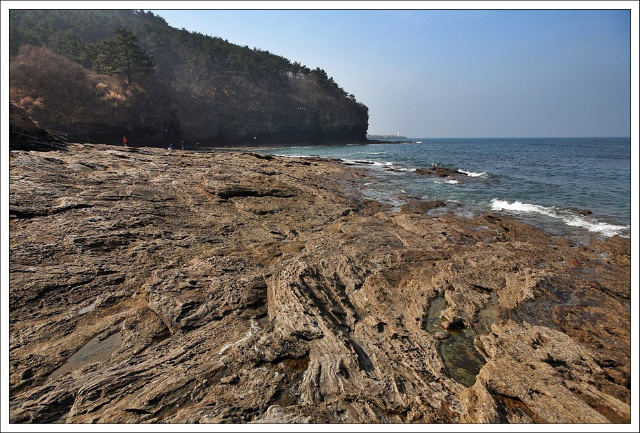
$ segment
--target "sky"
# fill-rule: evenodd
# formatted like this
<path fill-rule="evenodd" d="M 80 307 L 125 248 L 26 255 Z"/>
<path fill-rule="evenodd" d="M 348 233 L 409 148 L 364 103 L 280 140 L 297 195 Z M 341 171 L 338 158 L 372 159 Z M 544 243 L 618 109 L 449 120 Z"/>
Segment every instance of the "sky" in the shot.
<path fill-rule="evenodd" d="M 634 136 L 631 118 L 637 118 L 638 72 L 638 1 L 632 1 L 310 1 L 158 1 L 126 1 L 8 2 L 12 7 L 39 8 L 148 9 L 165 19 L 171 27 L 223 38 L 232 43 L 268 51 L 311 68 L 321 67 L 341 87 L 369 108 L 369 134 L 399 134 L 410 138 Z"/>
<path fill-rule="evenodd" d="M 154 2 L 151 11 L 165 19 L 170 26 L 225 39 L 232 43 L 268 51 L 313 69 L 319 66 L 344 89 L 369 108 L 369 134 L 401 134 L 410 137 L 514 137 L 631 136 L 632 68 L 637 83 L 637 57 L 631 58 L 631 12 L 637 17 L 637 2 L 183 2 L 179 2 L 180 9 L 169 9 L 179 3 Z M 633 38 L 637 47 L 637 30 Z"/>

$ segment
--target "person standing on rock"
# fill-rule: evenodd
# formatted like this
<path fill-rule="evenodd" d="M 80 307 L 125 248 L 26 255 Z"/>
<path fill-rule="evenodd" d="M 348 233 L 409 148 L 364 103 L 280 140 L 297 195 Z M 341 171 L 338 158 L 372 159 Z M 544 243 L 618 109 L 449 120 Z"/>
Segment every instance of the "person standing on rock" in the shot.
<path fill-rule="evenodd" d="M 123 137 L 122 142 L 123 142 L 123 146 L 126 147 L 127 147 L 128 143 L 128 141 L 126 137 Z"/>

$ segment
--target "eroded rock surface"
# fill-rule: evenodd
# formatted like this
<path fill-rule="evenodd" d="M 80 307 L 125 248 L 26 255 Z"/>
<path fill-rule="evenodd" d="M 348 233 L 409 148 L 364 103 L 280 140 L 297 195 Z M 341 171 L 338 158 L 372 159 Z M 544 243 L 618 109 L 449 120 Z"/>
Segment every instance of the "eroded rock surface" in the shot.
<path fill-rule="evenodd" d="M 631 354 L 630 331 L 630 240 L 616 237 L 578 246 L 495 213 L 464 219 L 441 211 L 435 217 L 427 211 L 444 203 L 410 203 L 401 213 L 361 197 L 356 190 L 363 174 L 336 161 L 292 159 L 237 152 L 189 152 L 76 144 L 49 152 L 12 151 L 10 155 L 10 421 L 14 423 L 217 423 L 626 423 L 630 422 Z M 443 357 L 440 346 L 464 334 L 472 340 L 462 351 L 451 344 L 455 358 Z M 472 351 L 482 362 L 477 373 L 465 370 L 466 358 Z M 442 312 L 430 307 L 442 301 Z"/>

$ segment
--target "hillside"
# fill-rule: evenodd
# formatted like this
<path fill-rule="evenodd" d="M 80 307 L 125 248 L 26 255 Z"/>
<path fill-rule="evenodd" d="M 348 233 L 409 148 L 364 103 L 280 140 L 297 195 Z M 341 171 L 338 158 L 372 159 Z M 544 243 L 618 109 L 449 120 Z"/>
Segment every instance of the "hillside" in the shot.
<path fill-rule="evenodd" d="M 205 145 L 282 143 L 355 142 L 367 141 L 368 109 L 343 89 L 321 68 L 312 69 L 267 51 L 236 45 L 220 38 L 172 28 L 161 18 L 149 12 L 125 10 L 10 10 L 10 101 L 38 122 L 66 134 L 69 141 L 118 143 L 123 135 L 127 135 L 132 144 L 164 144 L 180 140 L 198 141 Z M 124 71 L 113 66 L 114 53 L 107 50 L 123 35 L 131 37 L 145 66 Z"/>
<path fill-rule="evenodd" d="M 9 150 L 27 150 L 46 151 L 63 149 L 67 146 L 63 138 L 52 132 L 42 127 L 35 122 L 21 109 L 10 103 L 9 117 L 10 123 L 10 137 Z"/>

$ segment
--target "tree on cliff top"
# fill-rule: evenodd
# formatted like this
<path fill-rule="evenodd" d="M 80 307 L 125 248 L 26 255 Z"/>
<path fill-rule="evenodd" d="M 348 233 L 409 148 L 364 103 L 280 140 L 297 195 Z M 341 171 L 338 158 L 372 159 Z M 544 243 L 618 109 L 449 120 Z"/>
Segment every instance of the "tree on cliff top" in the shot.
<path fill-rule="evenodd" d="M 132 131 L 151 140 L 164 139 L 165 122 L 178 116 L 185 133 L 185 139 L 213 143 L 239 142 L 260 136 L 263 141 L 364 141 L 368 122 L 368 109 L 345 91 L 322 69 L 312 70 L 301 64 L 257 48 L 236 45 L 224 39 L 172 27 L 150 11 L 108 10 L 12 10 L 10 20 L 11 63 L 18 61 L 27 76 L 23 79 L 12 78 L 11 92 L 18 106 L 26 105 L 15 95 L 24 95 L 36 119 L 42 121 L 48 116 L 55 121 L 50 126 L 72 133 L 84 124 L 92 123 L 91 131 L 97 131 L 96 124 L 104 129 L 121 128 L 116 119 Z M 44 100 L 42 94 L 57 86 L 47 81 L 45 69 L 36 67 L 37 60 L 27 58 L 38 53 L 20 51 L 27 45 L 46 48 L 102 76 L 85 73 L 89 91 L 86 100 L 69 93 L 71 103 L 56 111 L 51 110 L 53 102 L 61 100 L 47 96 L 48 105 L 35 106 Z M 111 111 L 109 115 L 95 116 L 94 104 Z M 81 140 L 105 140 L 82 135 Z M 31 82 L 42 84 L 43 88 L 33 86 Z"/>
<path fill-rule="evenodd" d="M 121 74 L 127 77 L 128 84 L 132 84 L 132 78 L 135 76 L 151 75 L 154 71 L 154 66 L 153 57 L 148 55 L 140 46 L 136 35 L 128 30 L 120 28 L 115 28 L 116 36 L 113 38 L 100 41 L 97 45 L 98 54 L 94 64 L 94 69 L 100 73 L 111 74 Z"/>

